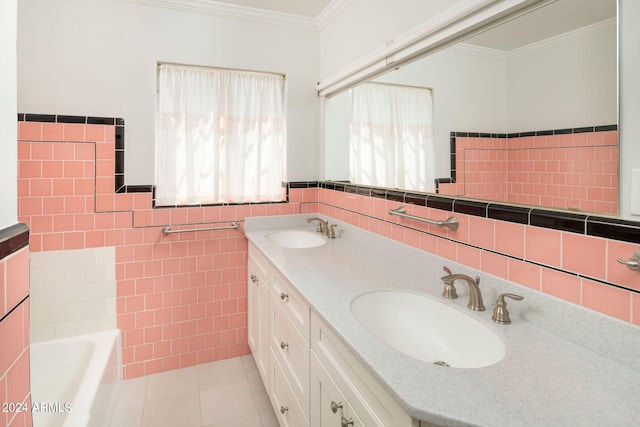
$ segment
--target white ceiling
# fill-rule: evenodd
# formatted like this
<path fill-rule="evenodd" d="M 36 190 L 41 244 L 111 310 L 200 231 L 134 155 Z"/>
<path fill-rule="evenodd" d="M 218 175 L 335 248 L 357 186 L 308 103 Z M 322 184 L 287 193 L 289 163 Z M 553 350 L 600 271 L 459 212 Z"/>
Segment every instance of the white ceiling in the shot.
<path fill-rule="evenodd" d="M 616 16 L 616 0 L 560 0 L 555 2 L 516 20 L 502 25 L 465 41 L 467 43 L 500 50 L 507 51 L 577 29 Z M 220 0 L 219 2 L 233 5 L 301 16 L 307 18 L 316 18 L 335 0 Z M 215 3 L 219 1 L 209 0 Z"/>
<path fill-rule="evenodd" d="M 330 4 L 332 0 L 225 0 L 221 2 L 235 5 L 261 9 L 277 12 L 298 15 L 308 17 L 315 18 Z"/>
<path fill-rule="evenodd" d="M 514 49 L 594 24 L 616 16 L 617 9 L 615 0 L 559 0 L 511 21 L 489 30 L 465 41 L 465 43 L 506 51 Z"/>

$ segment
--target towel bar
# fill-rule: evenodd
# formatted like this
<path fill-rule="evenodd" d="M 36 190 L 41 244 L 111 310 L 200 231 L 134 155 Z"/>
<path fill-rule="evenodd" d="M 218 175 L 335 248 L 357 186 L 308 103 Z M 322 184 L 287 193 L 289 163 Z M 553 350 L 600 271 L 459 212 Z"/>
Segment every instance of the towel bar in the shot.
<path fill-rule="evenodd" d="M 432 225 L 435 225 L 439 228 L 446 227 L 454 231 L 458 230 L 459 225 L 458 221 L 455 217 L 451 216 L 444 220 L 433 220 L 412 215 L 406 213 L 406 209 L 401 206 L 396 209 L 392 209 L 388 211 L 389 214 L 398 216 L 419 221 L 425 222 Z"/>
<path fill-rule="evenodd" d="M 233 221 L 231 225 L 227 226 L 220 227 L 200 228 L 193 229 L 175 230 L 171 230 L 169 226 L 163 227 L 162 231 L 163 235 L 178 233 L 190 232 L 209 231 L 214 231 L 232 229 L 239 229 L 240 225 L 238 221 Z"/>

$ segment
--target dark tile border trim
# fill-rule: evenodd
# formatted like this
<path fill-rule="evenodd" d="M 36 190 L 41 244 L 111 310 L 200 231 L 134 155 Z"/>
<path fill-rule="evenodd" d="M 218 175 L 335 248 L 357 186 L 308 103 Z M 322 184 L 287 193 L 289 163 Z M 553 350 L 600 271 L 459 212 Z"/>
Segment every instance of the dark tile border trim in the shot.
<path fill-rule="evenodd" d="M 18 121 L 36 122 L 55 123 L 80 124 L 117 125 L 124 126 L 124 119 L 120 118 L 106 117 L 80 116 L 72 115 L 41 114 L 23 113 L 18 113 Z"/>
<path fill-rule="evenodd" d="M 360 186 L 356 185 L 331 181 L 320 181 L 317 185 L 321 188 L 337 191 L 345 191 L 349 187 L 351 193 L 362 194 L 393 201 L 424 206 L 450 212 L 456 212 L 480 217 L 586 235 L 640 244 L 640 222 L 625 220 L 582 213 L 576 213 L 516 205 L 511 205 L 422 193 L 393 190 L 377 187 Z M 312 181 L 308 186 L 296 182 L 297 188 L 311 188 Z"/>
<path fill-rule="evenodd" d="M 152 209 L 165 209 L 170 208 L 170 209 L 207 207 L 234 206 L 257 205 L 282 204 L 289 203 L 290 194 L 291 183 L 282 182 L 282 188 L 286 188 L 285 200 L 281 201 L 265 202 L 228 203 L 206 204 L 173 205 L 166 205 L 158 206 L 155 202 L 155 185 L 145 186 L 127 186 L 127 188 L 132 187 L 136 189 L 141 190 L 144 188 L 151 187 L 153 192 L 152 201 Z M 295 188 L 318 188 L 318 181 L 309 182 L 307 186 L 299 186 Z M 300 182 L 295 185 L 304 185 L 304 183 Z M 127 191 L 130 192 L 142 192 L 144 191 Z"/>
<path fill-rule="evenodd" d="M 427 204 L 434 208 L 450 211 L 452 206 L 454 211 L 475 216 L 553 229 L 635 243 L 640 243 L 640 222 L 629 221 L 620 219 L 582 215 L 569 212 L 553 211 L 522 206 L 501 205 L 487 202 L 463 199 L 458 199 L 420 193 L 404 192 L 405 203 L 410 203 L 414 198 L 418 200 L 426 200 Z M 553 270 L 579 278 L 583 278 L 633 293 L 640 294 L 640 290 L 608 282 L 601 279 L 551 266 L 500 252 L 436 234 L 437 237 L 486 252 L 495 254 Z M 389 200 L 386 196 L 390 191 L 393 199 L 397 198 L 397 190 L 360 186 L 364 188 L 369 188 L 379 197 Z M 342 208 L 342 209 L 409 229 L 417 230 L 410 226 Z M 328 181 L 319 183 L 319 187 L 336 191 L 334 182 Z"/>
<path fill-rule="evenodd" d="M 450 178 L 436 178 L 436 193 L 439 193 L 439 183 L 455 183 L 457 178 L 456 163 L 456 137 L 463 137 L 490 138 L 514 138 L 540 136 L 561 135 L 567 134 L 590 133 L 612 131 L 618 130 L 618 124 L 604 125 L 574 128 L 547 130 L 542 130 L 522 132 L 512 133 L 490 133 L 468 132 L 462 132 L 454 131 L 450 132 Z"/>
<path fill-rule="evenodd" d="M 125 164 L 124 157 L 124 124 L 125 122 L 123 118 L 67 115 L 45 114 L 18 113 L 18 121 L 50 123 L 79 124 L 91 124 L 98 125 L 115 126 L 115 193 L 126 193 L 126 189 L 124 175 Z"/>
<path fill-rule="evenodd" d="M 7 318 L 23 303 L 28 299 L 30 295 L 28 294 L 14 306 L 9 310 L 7 312 L 4 316 L 0 317 L 0 322 L 4 321 Z"/>
<path fill-rule="evenodd" d="M 127 187 L 125 184 L 125 136 L 124 119 L 115 119 L 115 123 L 122 123 L 115 125 L 115 151 L 114 155 L 115 163 L 115 193 L 127 193 Z"/>
<path fill-rule="evenodd" d="M 115 174 L 114 178 L 115 186 L 115 193 L 141 193 L 152 192 L 152 208 L 178 208 L 218 206 L 288 203 L 289 199 L 289 188 L 305 188 L 303 187 L 293 187 L 290 185 L 301 185 L 318 187 L 318 181 L 307 182 L 289 183 L 283 182 L 282 185 L 286 190 L 286 196 L 284 201 L 274 202 L 244 203 L 204 204 L 165 206 L 156 206 L 155 201 L 155 185 L 125 185 L 125 120 L 120 118 L 66 115 L 44 114 L 18 113 L 18 121 L 25 121 L 51 123 L 92 124 L 100 125 L 115 126 L 115 142 L 114 146 Z"/>
<path fill-rule="evenodd" d="M 27 225 L 23 223 L 18 223 L 0 230 L 0 259 L 3 259 L 29 245 L 29 229 Z M 30 297 L 28 293 L 24 298 L 8 310 L 4 315 L 0 317 L 0 323 L 11 314 L 18 307 Z"/>
<path fill-rule="evenodd" d="M 0 230 L 0 259 L 3 259 L 8 256 L 29 245 L 29 229 L 27 225 L 23 223 L 18 223 Z"/>

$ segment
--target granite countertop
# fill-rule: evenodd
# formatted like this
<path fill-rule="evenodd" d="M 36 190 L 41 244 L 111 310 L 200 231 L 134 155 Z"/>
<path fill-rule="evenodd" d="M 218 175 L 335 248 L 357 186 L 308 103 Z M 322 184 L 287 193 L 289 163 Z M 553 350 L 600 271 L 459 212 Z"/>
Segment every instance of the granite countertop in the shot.
<path fill-rule="evenodd" d="M 315 248 L 287 249 L 271 244 L 264 236 L 277 230 L 297 229 L 315 231 L 315 224 L 307 224 L 305 219 L 313 215 L 288 215 L 277 217 L 246 218 L 245 235 L 292 284 L 313 310 L 335 333 L 399 404 L 414 418 L 441 425 L 460 426 L 476 425 L 485 426 L 507 425 L 556 426 L 594 425 L 640 426 L 640 328 L 428 253 L 323 216 L 331 223 L 337 223 L 337 238 Z M 352 316 L 349 305 L 358 296 L 369 291 L 399 289 L 420 293 L 438 300 L 474 318 L 495 332 L 506 345 L 506 355 L 499 363 L 490 366 L 470 369 L 446 368 L 417 360 L 388 346 L 373 335 Z M 455 273 L 479 275 L 486 311 L 476 312 L 467 309 L 468 289 L 464 283 L 457 281 L 458 299 L 448 300 L 441 297 L 443 268 L 446 264 Z M 490 320 L 497 296 L 505 291 L 525 296 L 523 301 L 508 303 L 512 324 L 503 326 Z"/>

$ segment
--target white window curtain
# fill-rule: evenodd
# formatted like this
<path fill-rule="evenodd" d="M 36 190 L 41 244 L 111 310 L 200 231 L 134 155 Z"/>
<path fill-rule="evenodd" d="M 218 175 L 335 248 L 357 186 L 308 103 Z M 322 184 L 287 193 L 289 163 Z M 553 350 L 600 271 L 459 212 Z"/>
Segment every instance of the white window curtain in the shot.
<path fill-rule="evenodd" d="M 406 189 L 429 192 L 434 192 L 434 156 L 432 96 L 430 89 L 373 83 L 367 83 L 350 90 L 351 104 L 350 145 L 350 182 L 366 185 Z"/>
<path fill-rule="evenodd" d="M 156 204 L 161 205 L 181 205 L 281 201 L 283 196 L 282 182 L 286 180 L 286 144 L 285 85 L 283 76 L 272 74 L 166 64 L 160 64 L 158 76 L 158 126 L 156 150 Z"/>

